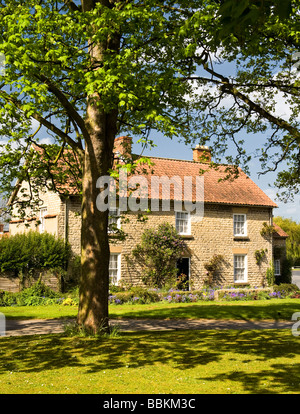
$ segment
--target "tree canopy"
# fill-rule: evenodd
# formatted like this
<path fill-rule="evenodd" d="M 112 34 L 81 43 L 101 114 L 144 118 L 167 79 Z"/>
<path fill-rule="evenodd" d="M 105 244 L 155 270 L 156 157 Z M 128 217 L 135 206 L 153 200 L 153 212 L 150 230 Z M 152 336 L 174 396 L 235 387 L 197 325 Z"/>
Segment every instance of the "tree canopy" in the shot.
<path fill-rule="evenodd" d="M 284 161 L 288 168 L 278 175 L 278 186 L 287 188 L 286 197 L 299 190 L 299 72 L 292 63 L 299 50 L 299 3 L 295 0 L 282 3 L 278 0 L 188 0 L 167 1 L 147 0 L 39 0 L 3 0 L 0 4 L 0 54 L 5 57 L 5 67 L 0 74 L 0 133 L 3 144 L 0 149 L 1 192 L 9 196 L 17 181 L 27 180 L 30 184 L 27 194 L 22 193 L 21 209 L 34 200 L 41 185 L 57 190 L 56 185 L 72 175 L 79 186 L 82 199 L 82 273 L 78 322 L 94 329 L 107 320 L 109 246 L 107 233 L 108 213 L 97 211 L 95 204 L 98 193 L 97 182 L 99 177 L 110 174 L 113 163 L 114 138 L 122 133 L 134 136 L 151 145 L 150 131 L 158 131 L 171 138 L 180 137 L 186 144 L 197 143 L 211 146 L 216 160 L 225 154 L 228 162 L 247 166 L 251 156 L 244 147 L 245 141 L 257 132 L 266 134 L 266 142 L 259 144 L 258 153 L 264 171 L 275 169 Z M 278 97 L 286 100 L 290 113 L 284 119 L 277 111 Z M 39 139 L 43 133 L 51 138 L 51 146 L 44 147 Z M 226 74 L 226 63 L 234 63 L 235 69 Z M 228 155 L 228 148 L 233 145 L 237 156 Z"/>
<path fill-rule="evenodd" d="M 124 131 L 148 142 L 150 129 L 158 130 L 170 137 L 178 135 L 188 137 L 192 126 L 191 103 L 186 97 L 192 89 L 188 76 L 195 71 L 195 65 L 190 58 L 190 44 L 182 32 L 182 26 L 200 4 L 196 1 L 162 2 L 151 0 L 136 1 L 118 0 L 94 0 L 70 1 L 42 0 L 38 2 L 31 0 L 7 0 L 1 2 L 0 19 L 0 53 L 5 56 L 5 70 L 0 79 L 0 133 L 4 141 L 0 156 L 0 164 L 2 179 L 1 191 L 8 194 L 12 191 L 16 182 L 29 181 L 28 191 L 20 194 L 15 199 L 23 209 L 36 198 L 41 185 L 54 189 L 66 176 L 75 174 L 76 182 L 80 181 L 80 192 L 82 199 L 81 220 L 82 271 L 78 323 L 94 330 L 101 325 L 108 326 L 108 284 L 109 246 L 107 231 L 108 213 L 100 211 L 95 207 L 98 194 L 97 181 L 99 177 L 109 175 L 113 164 L 113 149 L 115 137 Z M 52 138 L 52 146 L 44 147 L 38 139 L 41 128 Z M 34 125 L 37 129 L 31 132 Z"/>
<path fill-rule="evenodd" d="M 286 241 L 286 249 L 287 257 L 293 265 L 300 266 L 300 224 L 291 219 L 286 218 L 278 216 L 274 218 L 274 222 L 286 232 L 289 236 Z"/>
<path fill-rule="evenodd" d="M 300 17 L 299 2 L 295 1 L 280 2 L 276 1 L 241 1 L 225 0 L 220 7 L 216 5 L 215 13 L 219 18 L 210 17 L 209 42 L 197 43 L 196 50 L 201 51 L 194 57 L 199 66 L 198 72 L 192 79 L 197 89 L 194 98 L 197 130 L 202 144 L 211 144 L 216 156 L 226 155 L 228 163 L 241 164 L 247 170 L 247 165 L 252 157 L 258 157 L 261 163 L 262 173 L 278 170 L 278 166 L 283 166 L 283 171 L 279 171 L 276 184 L 280 190 L 282 199 L 286 200 L 299 191 L 300 132 L 299 127 L 300 116 L 299 111 L 300 72 L 299 67 Z M 253 140 L 256 133 L 260 138 L 256 152 L 250 153 L 246 147 L 247 141 Z M 286 113 L 282 113 L 282 104 L 284 104 Z M 191 32 L 195 29 L 190 24 Z"/>

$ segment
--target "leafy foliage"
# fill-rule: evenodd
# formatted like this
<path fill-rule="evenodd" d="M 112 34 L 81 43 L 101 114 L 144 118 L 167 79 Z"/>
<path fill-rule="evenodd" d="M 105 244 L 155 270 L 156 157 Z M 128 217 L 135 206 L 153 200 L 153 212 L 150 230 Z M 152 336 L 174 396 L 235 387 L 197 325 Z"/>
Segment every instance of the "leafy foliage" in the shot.
<path fill-rule="evenodd" d="M 274 264 L 272 261 L 266 272 L 266 277 L 268 285 L 269 286 L 273 286 L 275 282 L 275 271 Z"/>
<path fill-rule="evenodd" d="M 10 292 L 0 291 L 0 306 L 30 306 L 47 305 L 61 303 L 62 300 L 59 293 L 57 293 L 52 290 L 42 282 L 39 280 L 30 287 L 25 289 L 20 292 Z"/>
<path fill-rule="evenodd" d="M 260 250 L 256 250 L 254 254 L 256 261 L 257 265 L 260 265 L 265 258 L 266 257 L 267 249 L 262 249 Z"/>
<path fill-rule="evenodd" d="M 3 29 L 0 35 L 0 52 L 5 58 L 5 70 L 0 73 L 1 84 L 0 93 L 0 131 L 3 142 L 0 153 L 0 166 L 3 174 L 1 190 L 9 196 L 16 179 L 29 181 L 30 189 L 24 196 L 20 207 L 24 208 L 25 203 L 32 203 L 41 184 L 59 189 L 59 185 L 69 178 L 80 187 L 85 142 L 89 142 L 96 121 L 86 116 L 88 106 L 96 92 L 101 98 L 97 103 L 98 113 L 111 114 L 118 111 L 115 129 L 117 134 L 124 132 L 138 136 L 147 146 L 150 129 L 155 129 L 170 137 L 181 135 L 188 137 L 191 128 L 188 111 L 190 103 L 182 98 L 192 89 L 187 77 L 191 70 L 191 60 L 182 59 L 182 49 L 178 49 L 178 42 L 184 44 L 184 38 L 179 35 L 182 19 L 182 9 L 173 7 L 173 1 L 159 2 L 151 0 L 135 2 L 131 1 L 97 2 L 82 1 L 82 7 L 70 1 L 43 0 L 39 2 L 28 0 L 21 2 L 6 0 L 1 7 L 0 23 Z M 40 141 L 46 132 L 54 144 L 46 149 Z M 185 16 L 189 15 L 191 3 L 181 1 Z M 32 151 L 32 144 L 37 148 L 43 149 L 45 154 L 43 159 Z M 100 51 L 101 58 L 94 57 Z"/>
<path fill-rule="evenodd" d="M 299 293 L 299 289 L 297 285 L 289 283 L 281 283 L 283 284 L 275 285 L 274 287 L 274 291 L 276 292 L 280 292 L 281 297 L 284 297 L 290 294 L 297 293 Z"/>
<path fill-rule="evenodd" d="M 287 258 L 292 261 L 292 265 L 300 265 L 300 224 L 290 219 L 284 218 L 279 216 L 274 218 L 274 222 L 282 228 L 289 236 L 286 240 L 286 248 Z"/>
<path fill-rule="evenodd" d="M 214 282 L 214 280 L 217 275 L 217 274 L 221 269 L 222 263 L 224 262 L 224 258 L 223 255 L 214 255 L 210 261 L 204 264 L 204 268 L 205 268 L 207 272 L 205 282 L 208 286 L 212 286 Z"/>
<path fill-rule="evenodd" d="M 39 233 L 31 230 L 30 232 L 18 234 L 8 238 L 4 238 L 0 239 L 0 272 L 10 272 L 14 271 L 17 276 L 19 272 L 27 272 L 36 269 L 64 269 L 66 265 L 67 261 L 70 256 L 70 246 L 63 240 L 55 237 L 54 235 L 46 233 Z"/>
<path fill-rule="evenodd" d="M 132 253 L 133 255 L 143 267 L 143 281 L 146 285 L 160 288 L 167 284 L 172 284 L 175 282 L 177 275 L 176 260 L 180 258 L 186 247 L 185 243 L 179 235 L 174 227 L 168 223 L 163 223 L 156 229 L 146 229 L 142 236 L 141 243 L 136 246 Z"/>

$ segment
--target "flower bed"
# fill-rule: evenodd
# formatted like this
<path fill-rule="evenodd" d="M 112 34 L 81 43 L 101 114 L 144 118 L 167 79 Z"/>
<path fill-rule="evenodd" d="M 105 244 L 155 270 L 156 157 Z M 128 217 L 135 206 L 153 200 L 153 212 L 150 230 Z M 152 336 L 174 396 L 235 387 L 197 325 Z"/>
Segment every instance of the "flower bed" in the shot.
<path fill-rule="evenodd" d="M 211 301 L 215 300 L 228 301 L 239 300 L 243 301 L 248 300 L 258 300 L 278 298 L 300 298 L 300 290 L 296 285 L 286 284 L 267 288 L 257 288 L 245 287 L 241 288 L 235 287 L 229 287 L 225 288 L 221 287 L 211 288 L 204 288 L 200 290 L 186 291 L 180 291 L 171 289 L 167 292 L 165 292 L 155 289 L 134 288 L 127 291 L 115 292 L 109 296 L 109 303 L 113 304 L 134 303 L 142 304 L 163 301 L 170 303 L 185 303 L 203 301 Z"/>
<path fill-rule="evenodd" d="M 141 287 L 137 287 L 126 290 L 114 287 L 109 297 L 109 303 L 119 305 L 124 303 L 137 304 L 147 304 L 157 302 L 180 303 L 190 303 L 202 301 L 211 301 L 215 300 L 226 301 L 241 300 L 241 301 L 279 298 L 291 298 L 300 299 L 300 290 L 296 285 L 290 284 L 282 284 L 278 286 L 276 285 L 271 288 L 257 288 L 245 287 L 241 288 L 233 287 L 226 287 L 204 288 L 198 290 L 188 291 L 181 291 L 173 289 L 166 291 L 155 289 L 148 289 Z M 77 306 L 79 301 L 78 292 L 78 288 L 67 294 L 60 294 L 51 290 L 40 281 L 31 287 L 16 293 L 0 291 L 0 306 L 28 306 L 58 304 L 68 306 Z"/>

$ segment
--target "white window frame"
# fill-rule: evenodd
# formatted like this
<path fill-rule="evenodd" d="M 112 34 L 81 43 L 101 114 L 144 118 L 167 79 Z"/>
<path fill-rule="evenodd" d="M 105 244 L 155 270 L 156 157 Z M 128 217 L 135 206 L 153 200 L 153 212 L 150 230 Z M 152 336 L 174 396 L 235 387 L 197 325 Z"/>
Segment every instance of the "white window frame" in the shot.
<path fill-rule="evenodd" d="M 121 225 L 120 210 L 117 208 L 113 208 L 115 209 L 109 209 L 108 215 L 110 216 L 114 216 L 112 218 L 108 218 L 108 225 L 113 224 L 111 223 L 116 223 L 117 229 L 120 229 Z M 108 233 L 111 234 L 115 233 L 116 231 L 117 230 L 109 229 L 108 227 Z M 117 214 L 114 214 L 115 213 Z"/>
<path fill-rule="evenodd" d="M 248 276 L 248 261 L 247 254 L 234 254 L 233 261 L 234 283 L 243 283 L 247 282 Z M 239 257 L 240 257 L 244 259 L 244 263 L 243 270 L 244 268 L 243 278 L 237 278 L 236 273 L 236 271 L 242 269 L 239 267 L 238 269 L 236 266 L 236 258 Z"/>
<path fill-rule="evenodd" d="M 243 237 L 247 236 L 247 216 L 246 214 L 242 214 L 236 213 L 234 214 L 233 215 L 233 232 L 234 236 Z M 239 217 L 243 217 L 243 222 L 242 232 L 236 232 L 236 224 L 238 224 L 242 223 L 242 221 L 237 221 L 238 216 Z"/>
<path fill-rule="evenodd" d="M 110 260 L 112 256 L 116 256 L 117 258 L 116 262 L 115 263 L 117 264 L 117 268 L 111 268 L 111 260 L 109 263 L 109 279 L 110 283 L 117 286 L 121 278 L 121 253 L 111 253 L 110 256 Z M 116 271 L 116 274 L 114 275 L 111 274 L 112 270 Z"/>
<path fill-rule="evenodd" d="M 45 231 L 45 217 L 47 214 L 47 207 L 42 207 L 41 209 L 40 207 L 39 218 L 40 223 L 39 225 L 39 229 L 40 233 L 46 232 Z"/>
<path fill-rule="evenodd" d="M 191 235 L 191 217 L 190 212 L 182 211 L 175 211 L 175 227 L 179 235 Z M 177 217 L 181 214 L 182 214 L 186 215 L 187 219 L 187 227 L 186 231 L 179 231 L 178 227 L 178 221 L 184 219 L 181 217 Z"/>
<path fill-rule="evenodd" d="M 274 275 L 276 276 L 280 276 L 281 274 L 281 266 L 280 259 L 275 259 L 274 262 Z"/>

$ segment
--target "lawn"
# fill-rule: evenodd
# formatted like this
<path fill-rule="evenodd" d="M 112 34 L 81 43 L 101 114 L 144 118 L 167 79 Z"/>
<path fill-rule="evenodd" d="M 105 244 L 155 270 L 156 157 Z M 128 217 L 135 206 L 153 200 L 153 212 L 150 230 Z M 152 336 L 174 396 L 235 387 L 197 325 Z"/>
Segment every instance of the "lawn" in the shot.
<path fill-rule="evenodd" d="M 298 394 L 300 389 L 300 364 L 299 345 L 300 337 L 293 336 L 291 330 L 225 330 L 145 332 L 120 332 L 117 337 L 100 338 L 69 337 L 65 334 L 40 335 L 17 337 L 0 337 L 0 394 L 66 394 L 70 393 L 91 394 L 229 394 L 285 393 Z M 300 310 L 300 301 L 296 299 L 273 299 L 241 302 L 222 302 L 172 303 L 162 302 L 145 305 L 129 304 L 110 306 L 110 318 L 192 318 L 225 319 L 282 319 L 291 320 L 291 315 Z M 8 318 L 76 318 L 77 306 L 50 305 L 52 306 L 2 307 L 0 311 Z"/>
<path fill-rule="evenodd" d="M 194 303 L 175 303 L 161 302 L 141 305 L 137 304 L 110 305 L 110 318 L 148 318 L 152 319 L 165 318 L 174 319 L 172 318 L 211 319 L 241 319 L 252 320 L 269 319 L 276 320 L 280 319 L 285 320 L 290 320 L 293 313 L 300 311 L 300 299 L 273 299 L 269 300 L 237 301 L 232 302 L 222 301 L 201 301 Z M 25 319 L 38 318 L 42 319 L 65 318 L 76 318 L 77 310 L 77 306 L 49 305 L 45 306 L 0 307 L 0 311 L 9 319 L 15 318 L 20 319 Z"/>
<path fill-rule="evenodd" d="M 192 331 L 121 333 L 119 337 L 97 339 L 93 338 L 68 337 L 63 334 L 19 337 L 0 338 L 0 394 L 35 394 L 40 393 L 65 394 L 69 393 L 126 394 L 138 393 L 193 394 L 269 393 L 274 394 L 299 393 L 300 385 L 300 370 L 299 337 L 294 337 L 289 330 L 241 331 Z"/>

